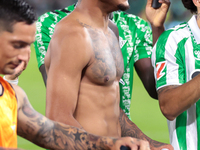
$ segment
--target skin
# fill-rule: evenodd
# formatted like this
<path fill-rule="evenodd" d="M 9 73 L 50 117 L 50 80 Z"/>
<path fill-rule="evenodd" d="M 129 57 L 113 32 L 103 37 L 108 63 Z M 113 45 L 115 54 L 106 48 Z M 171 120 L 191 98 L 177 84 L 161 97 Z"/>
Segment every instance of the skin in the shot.
<path fill-rule="evenodd" d="M 147 2 L 146 9 L 146 14 L 147 18 L 150 23 L 152 27 L 153 39 L 153 45 L 154 45 L 161 33 L 165 30 L 164 25 L 165 18 L 170 5 L 170 1 L 166 0 L 167 1 L 158 1 L 163 4 L 162 5 L 159 9 L 153 9 L 151 6 L 152 0 L 148 0 Z M 153 68 L 151 64 L 151 59 L 149 58 L 145 58 L 138 60 L 134 65 L 135 69 L 143 84 L 145 88 L 148 93 L 152 98 L 157 99 L 157 92 L 155 86 L 155 80 L 153 72 Z M 43 77 L 43 79 L 46 86 L 46 84 L 47 76 L 44 64 L 42 64 L 39 69 Z M 118 38 L 118 29 L 116 29 L 114 25 L 110 24 L 109 23 L 110 30 L 111 28 Z"/>
<path fill-rule="evenodd" d="M 144 143 L 141 141 L 129 137 L 123 138 L 118 138 L 102 137 L 90 134 L 81 129 L 53 121 L 45 117 L 34 110 L 29 102 L 26 94 L 20 87 L 16 85 L 12 85 L 16 95 L 18 105 L 17 106 L 18 115 L 17 118 L 17 134 L 42 147 L 50 149 L 71 149 L 69 150 L 78 149 L 93 149 L 97 150 L 104 149 L 119 150 L 122 145 L 129 146 L 133 150 L 140 145 L 147 145 L 148 148 L 148 143 Z M 0 52 L 0 74 L 13 74 L 20 68 L 25 64 L 21 63 L 26 60 L 27 56 L 30 52 L 30 45 L 34 42 L 36 28 L 35 23 L 30 25 L 23 22 L 18 22 L 13 25 L 13 32 L 0 31 L 0 45 L 1 43 Z M 4 91 L 2 87 L 0 89 L 0 94 L 3 94 Z M 4 150 L 10 150 L 10 148 L 0 148 Z M 141 148 L 141 150 L 146 150 L 145 148 Z"/>
<path fill-rule="evenodd" d="M 13 148 L 6 148 L 0 147 L 0 150 L 22 150 L 24 149 L 15 148 L 17 149 Z"/>
<path fill-rule="evenodd" d="M 27 66 L 28 62 L 30 58 L 30 54 L 31 52 L 29 49 L 28 51 L 25 55 L 21 56 L 24 58 L 20 59 L 20 65 L 15 69 L 15 72 L 8 72 L 8 74 L 4 77 L 8 80 L 16 80 L 18 77 Z M 3 39 L 1 40 L 2 46 L 3 48 L 3 46 L 7 46 L 9 43 L 4 42 L 7 41 L 11 43 L 13 44 L 9 47 L 12 48 L 11 46 L 16 47 L 18 49 L 20 49 L 22 47 L 26 47 L 30 46 L 29 43 L 24 43 L 21 41 L 17 41 L 17 39 L 21 38 L 17 32 L 13 34 L 9 32 L 3 32 L 4 34 L 8 34 L 4 36 L 9 37 L 9 39 Z M 14 60 L 14 61 L 16 64 L 19 63 Z M 23 33 L 22 29 L 21 31 L 18 31 Z M 18 27 L 16 26 L 15 26 L 16 28 Z"/>
<path fill-rule="evenodd" d="M 165 29 L 164 26 L 164 22 L 166 18 L 166 15 L 168 11 L 170 5 L 170 1 L 168 0 L 159 0 L 160 3 L 162 3 L 161 7 L 158 9 L 153 9 L 155 8 L 151 7 L 152 3 L 152 0 L 147 0 L 146 9 L 145 8 L 147 20 L 150 22 L 152 28 L 153 38 L 153 45 L 155 44 L 158 38 L 162 33 Z M 155 99 L 158 99 L 155 82 L 154 74 L 154 70 L 151 64 L 151 58 L 145 58 L 138 60 L 134 65 L 135 69 L 143 84 L 146 90 L 151 97 Z"/>
<path fill-rule="evenodd" d="M 45 59 L 45 63 L 47 68 L 47 73 L 48 77 L 47 82 L 47 107 L 46 114 L 49 118 L 58 120 L 71 125 L 81 128 L 83 127 L 86 131 L 103 136 L 109 136 L 120 137 L 121 134 L 119 120 L 119 80 L 123 73 L 123 60 L 116 36 L 108 27 L 108 14 L 111 12 L 105 12 L 98 8 L 102 5 L 106 5 L 108 3 L 100 3 L 98 7 L 93 7 L 97 2 L 91 2 L 88 4 L 82 1 L 77 6 L 75 10 L 67 17 L 58 23 L 48 49 Z M 62 114 L 69 114 L 67 121 L 66 116 L 60 115 L 62 117 L 54 117 L 61 113 Z M 91 12 L 83 11 L 82 6 L 85 10 L 89 6 L 91 6 Z M 90 125 L 91 120 L 96 122 L 95 127 Z M 53 100 L 60 94 L 60 98 L 56 101 Z M 92 12 L 97 12 L 98 15 L 92 16 Z M 80 41 L 79 44 L 75 44 L 76 40 Z M 69 32 L 68 29 L 71 25 L 72 27 Z M 55 53 L 57 53 L 56 57 L 52 57 Z M 105 15 L 100 18 L 100 14 Z M 63 64 L 68 64 L 64 68 Z M 57 81 L 53 80 L 55 78 L 59 79 Z M 88 25 L 90 24 L 95 24 L 92 26 Z M 65 45 L 69 45 L 67 49 Z M 76 58 L 76 62 L 72 61 Z M 91 17 L 93 19 L 87 19 Z M 95 17 L 97 19 L 93 21 Z M 66 29 L 63 29 L 64 25 Z M 87 7 L 83 5 L 88 5 Z"/>
<path fill-rule="evenodd" d="M 35 39 L 31 36 L 35 34 L 35 30 L 32 29 L 33 27 L 34 29 L 35 24 L 29 27 L 30 26 L 26 26 L 26 24 L 22 22 L 19 22 L 21 23 L 17 23 L 14 27 L 13 26 L 14 32 L 10 33 L 11 32 L 5 32 L 1 31 L 0 34 L 0 39 L 1 49 L 7 49 L 7 51 L 1 51 L 0 54 L 1 63 L 0 67 L 2 71 L 0 72 L 3 74 L 13 74 L 25 65 L 25 63 L 23 63 L 27 60 L 29 53 L 30 55 L 30 45 L 34 40 Z M 24 28 L 20 28 L 21 25 Z M 24 39 L 27 38 L 26 40 L 21 40 Z M 29 30 L 30 27 L 32 30 Z"/>
<path fill-rule="evenodd" d="M 172 120 L 173 120 L 186 110 L 192 106 L 194 104 L 200 99 L 200 86 L 199 88 L 200 80 L 200 75 L 197 75 L 197 76 L 188 82 L 182 85 L 174 85 L 166 86 L 162 88 L 161 87 L 158 91 L 159 104 L 162 112 L 167 119 Z M 193 0 L 193 2 L 197 8 L 198 13 L 197 11 L 198 16 L 200 12 L 200 5 L 199 1 L 195 0 Z M 197 23 L 200 29 L 200 20 L 197 16 Z"/>
<path fill-rule="evenodd" d="M 122 137 L 126 137 L 128 136 L 133 137 L 144 140 L 149 142 L 150 146 L 150 149 L 153 150 L 163 150 L 161 149 L 165 148 L 169 150 L 173 150 L 173 147 L 170 145 L 169 145 L 162 143 L 159 142 L 151 139 L 144 134 L 134 123 L 130 120 L 129 119 L 123 111 L 121 108 L 120 112 L 121 110 L 119 121 L 120 119 L 121 124 L 121 128 L 122 132 L 121 135 Z"/>
<path fill-rule="evenodd" d="M 154 43 L 159 35 L 164 31 L 163 23 L 170 3 L 168 1 L 164 2 L 161 8 L 157 10 L 152 9 L 151 6 L 151 0 L 149 0 L 147 3 L 146 9 L 147 17 L 151 24 L 153 32 Z M 152 70 L 153 70 L 149 58 L 145 58 L 140 60 L 135 63 L 135 68 L 145 87 L 148 92 L 153 98 L 157 98 L 157 94 L 155 91 L 155 84 L 153 75 Z M 126 136 L 127 133 L 129 136 L 136 137 L 140 139 L 148 140 L 150 143 L 152 149 L 155 145 L 155 147 L 159 147 L 164 144 L 162 144 L 158 142 L 152 140 L 143 134 L 136 125 L 129 120 L 123 112 L 122 112 L 120 116 L 125 119 L 120 119 L 119 123 L 120 122 L 122 130 L 127 129 L 123 132 L 122 136 Z M 6 75 L 7 80 L 8 79 L 12 79 L 20 74 L 25 68 L 21 65 L 20 69 L 15 68 L 15 73 L 11 75 Z M 109 26 L 118 38 L 118 30 L 116 26 L 111 22 L 109 22 Z M 42 71 L 43 78 L 46 85 L 46 74 L 45 67 L 43 64 L 40 68 L 41 73 Z M 26 62 L 28 62 L 28 61 L 30 57 L 28 57 L 27 56 Z M 129 122 L 127 127 L 123 126 Z M 152 14 L 148 16 L 151 12 Z M 155 18 L 160 18 L 158 19 L 153 19 Z M 131 133 L 130 135 L 130 131 L 132 131 Z M 11 78 L 8 77 L 10 76 Z M 30 52 L 29 55 L 30 56 Z"/>
<path fill-rule="evenodd" d="M 155 44 L 157 40 L 161 33 L 165 30 L 164 26 L 165 18 L 166 20 L 166 15 L 168 11 L 170 5 L 170 1 L 168 0 L 159 0 L 159 3 L 162 3 L 161 7 L 158 9 L 153 9 L 155 8 L 151 7 L 152 3 L 152 0 L 147 0 L 146 9 L 146 15 L 147 19 L 150 23 L 152 28 L 153 36 L 153 45 Z"/>
<path fill-rule="evenodd" d="M 128 136 L 139 137 L 142 139 L 148 140 L 152 143 L 151 148 L 154 149 L 159 149 L 166 147 L 173 149 L 170 144 L 168 145 L 154 141 L 145 136 L 138 128 L 138 127 L 129 120 L 130 125 L 119 118 L 123 118 L 128 120 L 127 117 L 119 107 L 119 81 L 123 73 L 123 60 L 116 35 L 108 26 L 109 21 L 108 16 L 110 12 L 118 9 L 118 7 L 113 7 L 122 4 L 127 5 L 126 1 L 114 0 L 109 2 L 105 1 L 81 0 L 78 4 L 73 12 L 62 20 L 57 24 L 45 58 L 45 64 L 48 78 L 47 79 L 47 93 L 46 114 L 48 118 L 81 128 L 91 133 L 103 136 L 110 136 L 117 137 Z M 141 144 L 140 149 L 144 148 L 148 150 L 148 146 Z M 128 129 L 132 133 L 128 135 Z"/>

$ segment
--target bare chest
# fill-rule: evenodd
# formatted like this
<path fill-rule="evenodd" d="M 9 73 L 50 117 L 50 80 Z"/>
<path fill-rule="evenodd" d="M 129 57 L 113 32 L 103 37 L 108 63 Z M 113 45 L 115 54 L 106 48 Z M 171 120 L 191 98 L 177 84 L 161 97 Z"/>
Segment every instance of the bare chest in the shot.
<path fill-rule="evenodd" d="M 92 58 L 89 65 L 86 70 L 87 76 L 91 81 L 96 83 L 99 84 L 112 84 L 115 80 L 119 80 L 121 77 L 123 73 L 124 69 L 123 59 L 120 48 L 119 47 L 118 41 L 116 37 L 112 31 L 111 31 L 107 34 L 90 29 L 88 29 L 90 37 L 91 37 L 92 51 Z"/>

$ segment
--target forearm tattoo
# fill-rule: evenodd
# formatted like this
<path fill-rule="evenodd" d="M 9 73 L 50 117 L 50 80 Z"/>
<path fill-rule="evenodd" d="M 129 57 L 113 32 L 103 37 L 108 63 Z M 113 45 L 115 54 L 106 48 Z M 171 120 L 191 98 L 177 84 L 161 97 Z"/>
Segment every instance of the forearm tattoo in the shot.
<path fill-rule="evenodd" d="M 153 140 L 146 136 L 134 123 L 130 120 L 129 119 L 125 113 L 124 113 L 122 109 L 120 109 L 120 118 L 119 122 L 120 120 L 121 130 L 121 136 L 123 137 L 127 137 L 127 136 L 140 139 L 143 140 L 147 140 L 149 142 L 151 149 L 155 147 L 156 147 L 156 148 L 167 144 L 163 143 L 161 143 Z"/>
<path fill-rule="evenodd" d="M 52 149 L 58 149 L 79 150 L 83 149 L 86 150 L 97 150 L 108 149 L 108 147 L 112 147 L 114 144 L 116 140 L 111 138 L 103 137 L 96 136 L 89 134 L 83 130 L 71 126 L 58 123 L 52 121 L 48 119 L 31 108 L 29 102 L 28 104 L 27 99 L 24 99 L 24 104 L 21 111 L 26 119 L 26 121 L 18 124 L 18 134 L 23 137 L 40 146 L 45 148 Z"/>

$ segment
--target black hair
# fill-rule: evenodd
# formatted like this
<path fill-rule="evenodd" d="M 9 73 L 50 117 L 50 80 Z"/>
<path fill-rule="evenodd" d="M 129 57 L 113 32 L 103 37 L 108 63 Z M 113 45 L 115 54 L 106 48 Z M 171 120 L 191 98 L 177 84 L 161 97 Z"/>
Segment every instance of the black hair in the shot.
<path fill-rule="evenodd" d="M 25 22 L 25 23 L 30 25 L 36 21 L 36 13 L 33 7 L 30 5 L 24 0 L 0 0 L 0 28 L 7 31 L 12 32 L 12 28 L 15 23 L 20 22 Z"/>
<path fill-rule="evenodd" d="M 195 13 L 196 14 L 197 12 L 197 8 L 194 4 L 192 0 L 182 0 L 182 2 L 185 8 L 191 11 L 191 13 Z"/>

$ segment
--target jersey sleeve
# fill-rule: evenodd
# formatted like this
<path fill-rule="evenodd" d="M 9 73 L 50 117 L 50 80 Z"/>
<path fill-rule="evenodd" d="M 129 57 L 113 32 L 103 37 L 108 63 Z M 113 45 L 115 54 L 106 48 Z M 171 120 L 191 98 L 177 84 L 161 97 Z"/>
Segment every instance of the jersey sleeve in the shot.
<path fill-rule="evenodd" d="M 132 32 L 136 35 L 132 35 L 136 37 L 134 50 L 135 52 L 134 54 L 135 62 L 138 60 L 145 58 L 150 58 L 152 51 L 152 32 L 150 27 L 148 23 L 144 20 L 143 19 L 139 19 L 136 23 L 137 28 L 136 32 Z"/>
<path fill-rule="evenodd" d="M 37 60 L 38 64 L 38 68 L 40 68 L 41 65 L 44 64 L 44 60 L 48 47 L 49 43 L 51 39 L 52 33 L 53 35 L 52 26 L 51 28 L 53 20 L 51 18 L 47 12 L 46 14 L 42 15 L 38 20 L 36 23 L 36 36 L 34 44 L 36 55 Z"/>
<path fill-rule="evenodd" d="M 152 59 L 152 64 L 154 68 L 154 74 L 156 82 L 156 88 L 159 89 L 165 86 L 172 85 L 181 85 L 185 80 L 184 70 L 183 55 L 184 55 L 179 48 L 183 46 L 180 45 L 183 44 L 180 39 L 179 34 L 175 33 L 177 32 L 171 29 L 172 30 L 165 31 L 159 38 L 155 46 L 154 46 L 151 59 Z"/>
<path fill-rule="evenodd" d="M 49 43 L 54 32 L 55 27 L 58 22 L 63 18 L 67 16 L 72 11 L 73 11 L 75 5 L 72 5 L 63 9 L 56 10 L 48 12 L 39 17 L 38 21 L 36 23 L 36 36 L 34 44 L 36 55 L 37 60 L 38 64 L 38 68 L 40 68 L 41 65 L 44 64 L 44 60 L 48 47 Z"/>

